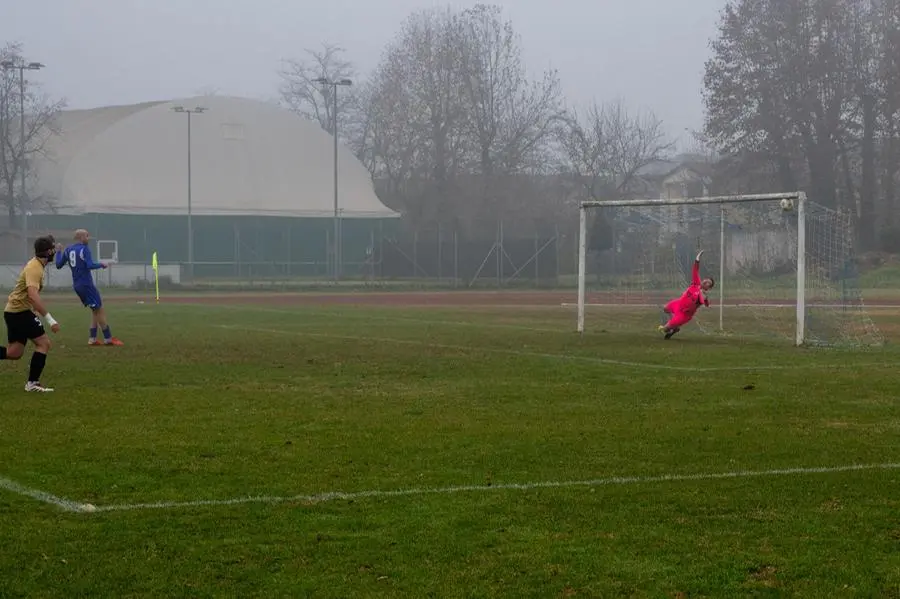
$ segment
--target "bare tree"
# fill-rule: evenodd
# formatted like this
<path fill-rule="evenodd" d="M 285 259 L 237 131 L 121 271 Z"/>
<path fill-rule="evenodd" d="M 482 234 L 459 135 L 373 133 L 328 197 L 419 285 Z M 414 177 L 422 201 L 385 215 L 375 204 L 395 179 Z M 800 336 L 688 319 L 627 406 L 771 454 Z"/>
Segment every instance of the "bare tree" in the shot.
<path fill-rule="evenodd" d="M 448 206 L 456 197 L 454 193 L 458 175 L 464 164 L 467 140 L 463 134 L 464 103 L 460 75 L 460 18 L 450 9 L 431 9 L 415 13 L 408 18 L 395 40 L 390 44 L 378 69 L 372 79 L 372 117 L 369 121 L 379 168 L 391 181 L 390 186 L 400 209 L 417 225 L 438 222 L 450 214 L 460 215 Z"/>
<path fill-rule="evenodd" d="M 465 93 L 465 125 L 477 153 L 475 160 L 481 179 L 481 194 L 485 203 L 499 209 L 502 202 L 501 189 L 508 187 L 504 181 L 537 165 L 542 145 L 549 139 L 554 122 L 563 114 L 560 84 L 556 71 L 547 71 L 539 81 L 529 81 L 521 55 L 521 42 L 511 23 L 503 20 L 501 9 L 495 6 L 477 5 L 462 13 L 460 34 L 461 78 Z"/>
<path fill-rule="evenodd" d="M 694 157 L 703 162 L 711 164 L 715 163 L 719 158 L 719 154 L 706 136 L 703 131 L 691 130 L 685 130 L 689 135 L 688 139 L 684 142 L 682 154 Z"/>
<path fill-rule="evenodd" d="M 411 96 L 401 91 L 401 73 L 384 63 L 374 75 L 366 108 L 369 122 L 371 155 L 368 161 L 373 177 L 380 185 L 383 197 L 388 204 L 419 222 L 424 217 L 420 190 L 427 178 L 428 164 L 426 132 L 421 124 L 421 108 Z"/>
<path fill-rule="evenodd" d="M 354 93 L 348 97 L 349 106 L 343 115 L 341 126 L 341 132 L 345 142 L 354 154 L 364 165 L 374 177 L 377 171 L 377 162 L 374 147 L 376 92 L 375 85 L 370 81 L 364 81 L 354 86 Z"/>
<path fill-rule="evenodd" d="M 355 72 L 352 63 L 344 58 L 345 52 L 344 48 L 333 44 L 325 43 L 320 50 L 307 49 L 303 58 L 285 60 L 280 73 L 281 80 L 280 93 L 282 101 L 288 108 L 300 115 L 317 122 L 324 130 L 334 132 L 334 87 L 322 85 L 315 80 L 325 78 L 332 80 L 353 79 Z M 343 115 L 354 109 L 356 104 L 352 89 L 344 88 L 338 92 L 338 112 Z"/>
<path fill-rule="evenodd" d="M 568 184 L 577 200 L 619 199 L 633 197 L 637 194 L 634 185 L 642 169 L 667 157 L 674 147 L 674 142 L 668 141 L 661 121 L 652 113 L 630 114 L 622 100 L 604 105 L 594 103 L 582 114 L 572 110 L 563 126 L 557 129 L 557 138 L 561 150 L 562 170 L 569 178 Z M 602 211 L 595 211 L 591 226 L 591 249 L 595 251 L 612 249 L 613 233 L 611 224 Z"/>
<path fill-rule="evenodd" d="M 64 101 L 54 101 L 44 94 L 36 83 L 26 80 L 20 81 L 17 69 L 0 70 L 0 191 L 0 200 L 7 210 L 10 226 L 15 226 L 18 215 L 37 206 L 44 198 L 28 196 L 27 189 L 22 189 L 22 180 L 30 178 L 32 174 L 29 170 L 35 158 L 44 154 L 47 142 L 51 135 L 58 133 L 55 116 L 64 106 Z M 22 48 L 20 44 L 8 44 L 0 49 L 0 61 L 19 65 L 22 61 Z M 24 133 L 21 125 L 24 119 Z"/>
<path fill-rule="evenodd" d="M 390 189 L 399 198 L 397 207 L 419 225 L 444 223 L 462 230 L 496 227 L 496 218 L 511 198 L 517 199 L 518 215 L 526 208 L 522 190 L 547 163 L 541 157 L 555 123 L 562 113 L 560 87 L 556 73 L 551 71 L 535 82 L 527 77 L 518 36 L 497 7 L 480 5 L 469 10 L 435 9 L 420 11 L 410 16 L 389 48 L 371 81 L 366 124 L 375 170 L 391 180 Z"/>
<path fill-rule="evenodd" d="M 557 128 L 557 139 L 560 147 L 559 158 L 561 170 L 570 177 L 569 185 L 577 190 L 575 194 L 578 199 L 596 199 L 611 187 L 615 177 L 612 171 L 609 157 L 613 149 L 606 128 L 606 115 L 603 107 L 594 101 L 582 114 L 576 109 L 570 110 L 565 122 Z"/>
<path fill-rule="evenodd" d="M 605 105 L 594 103 L 582 114 L 571 110 L 564 125 L 556 130 L 560 146 L 564 172 L 569 174 L 582 199 L 608 199 L 625 198 L 633 195 L 633 183 L 642 169 L 667 157 L 674 147 L 674 143 L 668 140 L 661 121 L 652 113 L 630 113 L 621 100 Z"/>

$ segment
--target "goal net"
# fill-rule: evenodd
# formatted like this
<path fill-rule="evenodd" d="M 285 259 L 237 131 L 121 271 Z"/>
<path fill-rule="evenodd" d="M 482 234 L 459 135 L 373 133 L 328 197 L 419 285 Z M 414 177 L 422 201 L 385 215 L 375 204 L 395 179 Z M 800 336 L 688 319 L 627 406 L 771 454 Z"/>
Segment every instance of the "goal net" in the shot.
<path fill-rule="evenodd" d="M 814 204 L 801 193 L 599 202 L 582 203 L 578 287 L 578 332 L 589 326 L 601 329 L 629 327 L 651 330 L 663 322 L 662 306 L 682 293 L 691 282 L 691 269 L 697 252 L 702 249 L 701 276 L 715 279 L 715 287 L 709 292 L 710 308 L 701 307 L 685 332 L 712 334 L 781 337 L 802 345 L 880 346 L 884 339 L 866 311 L 859 288 L 853 251 L 851 214 Z"/>

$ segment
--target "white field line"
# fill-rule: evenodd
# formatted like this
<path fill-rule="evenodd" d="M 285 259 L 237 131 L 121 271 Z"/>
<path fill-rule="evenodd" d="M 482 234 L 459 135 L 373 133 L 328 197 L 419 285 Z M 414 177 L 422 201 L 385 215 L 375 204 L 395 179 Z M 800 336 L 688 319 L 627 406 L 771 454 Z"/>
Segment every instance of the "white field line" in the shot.
<path fill-rule="evenodd" d="M 83 511 L 83 504 L 59 497 L 43 491 L 27 487 L 7 478 L 0 477 L 0 489 L 5 490 L 18 495 L 27 497 L 38 501 L 44 503 L 53 505 L 65 511 L 72 512 Z"/>
<path fill-rule="evenodd" d="M 687 372 L 730 370 L 749 370 L 750 367 L 700 368 L 638 362 L 623 361 L 587 356 L 577 356 L 496 348 L 492 348 L 436 343 L 424 341 L 365 336 L 342 335 L 291 330 L 264 329 L 253 327 L 245 327 L 237 325 L 217 325 L 219 328 L 252 332 L 260 332 L 279 335 L 300 336 L 353 341 L 358 341 L 407 345 L 472 353 L 483 352 L 525 357 L 536 357 L 540 358 L 570 361 L 582 361 L 598 364 Z M 772 368 L 782 368 L 780 365 Z"/>
<path fill-rule="evenodd" d="M 234 325 L 214 325 L 223 329 L 291 336 L 407 345 L 472 353 L 482 352 L 507 355 L 589 363 L 643 369 L 693 373 L 732 372 L 745 372 L 783 370 L 836 369 L 843 368 L 844 364 L 798 365 L 756 365 L 708 367 L 681 366 L 642 362 L 626 361 L 588 356 L 581 356 L 496 348 L 469 346 L 380 337 L 343 335 L 293 330 L 280 330 Z M 890 363 L 874 363 L 850 364 L 849 367 L 872 366 L 896 366 Z"/>
<path fill-rule="evenodd" d="M 748 470 L 716 473 L 676 474 L 649 476 L 611 477 L 586 480 L 532 482 L 528 483 L 504 483 L 488 485 L 467 485 L 427 488 L 417 488 L 393 490 L 372 490 L 352 492 L 330 492 L 289 496 L 250 496 L 216 500 L 170 501 L 143 503 L 103 505 L 77 511 L 116 512 L 125 511 L 160 510 L 206 507 L 231 506 L 254 503 L 265 504 L 298 503 L 315 504 L 338 500 L 355 500 L 371 498 L 388 498 L 504 491 L 521 491 L 545 489 L 633 485 L 678 482 L 688 482 L 761 477 L 788 476 L 900 469 L 900 463 L 883 463 L 825 467 L 806 467 L 753 471 Z"/>
<path fill-rule="evenodd" d="M 585 307 L 610 308 L 653 308 L 662 309 L 662 303 L 655 304 L 649 303 L 585 303 Z M 796 308 L 796 303 L 726 303 L 723 305 L 728 308 L 748 308 L 752 307 L 763 308 Z M 863 304 L 854 308 L 861 309 L 900 309 L 900 304 Z M 825 304 L 809 303 L 806 307 L 837 309 L 843 309 L 849 307 L 843 304 Z M 577 303 L 562 302 L 560 306 L 570 308 L 577 307 Z"/>

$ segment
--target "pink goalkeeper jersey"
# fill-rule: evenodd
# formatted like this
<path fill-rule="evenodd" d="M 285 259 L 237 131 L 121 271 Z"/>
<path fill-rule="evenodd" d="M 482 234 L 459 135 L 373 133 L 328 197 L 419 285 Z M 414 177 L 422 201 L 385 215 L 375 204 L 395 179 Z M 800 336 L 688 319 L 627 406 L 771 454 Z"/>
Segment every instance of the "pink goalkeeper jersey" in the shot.
<path fill-rule="evenodd" d="M 687 288 L 679 299 L 679 307 L 681 311 L 694 314 L 700 305 L 708 301 L 705 297 L 701 285 L 701 279 L 699 273 L 699 262 L 695 261 L 692 268 L 692 276 L 691 285 Z"/>

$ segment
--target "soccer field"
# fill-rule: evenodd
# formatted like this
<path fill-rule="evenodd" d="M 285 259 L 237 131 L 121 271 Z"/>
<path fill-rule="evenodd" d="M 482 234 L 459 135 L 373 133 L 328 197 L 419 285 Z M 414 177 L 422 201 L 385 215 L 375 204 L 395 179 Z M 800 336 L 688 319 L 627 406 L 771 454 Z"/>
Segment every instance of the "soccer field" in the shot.
<path fill-rule="evenodd" d="M 0 364 L 0 597 L 621 597 L 900 597 L 900 422 L 896 366 L 900 352 L 892 346 L 866 351 L 796 349 L 778 339 L 705 336 L 692 327 L 665 343 L 654 329 L 659 317 L 653 309 L 590 310 L 586 335 L 574 334 L 574 311 L 555 300 L 527 306 L 512 293 L 483 304 L 436 305 L 422 295 L 409 305 L 337 303 L 317 296 L 173 298 L 157 305 L 126 296 L 109 299 L 108 310 L 114 333 L 128 344 L 121 349 L 86 346 L 88 314 L 67 295 L 50 295 L 49 306 L 62 325 L 43 380 L 57 392 L 43 396 L 21 392 L 28 362 Z M 890 342 L 900 330 L 900 308 L 871 311 Z"/>

